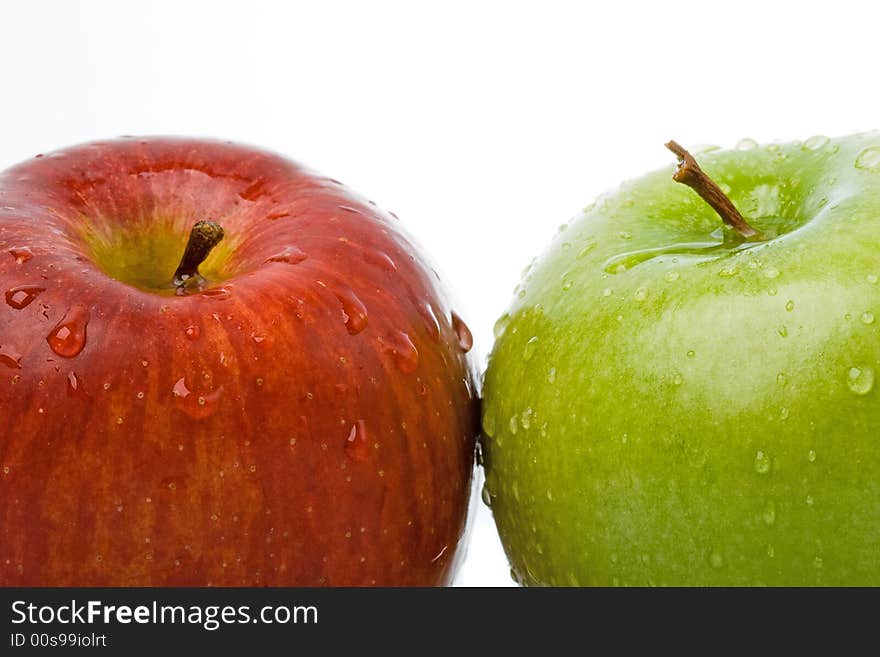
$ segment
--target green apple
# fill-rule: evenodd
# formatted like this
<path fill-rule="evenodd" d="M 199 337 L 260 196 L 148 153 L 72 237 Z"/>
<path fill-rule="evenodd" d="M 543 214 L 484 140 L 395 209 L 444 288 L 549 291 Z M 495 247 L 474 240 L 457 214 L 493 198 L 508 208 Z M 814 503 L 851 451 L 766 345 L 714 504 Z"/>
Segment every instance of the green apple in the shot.
<path fill-rule="evenodd" d="M 762 146 L 745 139 L 732 151 L 712 150 L 697 155 L 708 179 L 686 179 L 700 167 L 682 150 L 676 179 L 700 191 L 673 182 L 671 168 L 652 173 L 600 198 L 560 230 L 547 251 L 528 268 L 511 307 L 498 322 L 484 389 L 484 455 L 487 477 L 484 499 L 490 504 L 517 581 L 529 585 L 880 585 L 880 399 L 876 382 L 880 366 L 880 133 Z"/>

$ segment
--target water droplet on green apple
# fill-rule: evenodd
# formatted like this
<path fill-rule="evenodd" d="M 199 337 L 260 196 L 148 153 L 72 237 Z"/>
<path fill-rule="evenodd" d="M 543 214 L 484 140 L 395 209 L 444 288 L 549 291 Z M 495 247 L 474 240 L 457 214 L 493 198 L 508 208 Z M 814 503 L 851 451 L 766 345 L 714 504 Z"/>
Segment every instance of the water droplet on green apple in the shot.
<path fill-rule="evenodd" d="M 768 544 L 766 552 L 768 557 L 773 558 L 775 557 L 775 550 L 774 546 Z"/>
<path fill-rule="evenodd" d="M 72 358 L 79 354 L 85 346 L 87 338 L 86 330 L 89 319 L 88 311 L 84 308 L 78 306 L 69 310 L 62 320 L 55 326 L 47 337 L 47 342 L 54 353 L 66 358 Z"/>
<path fill-rule="evenodd" d="M 695 351 L 693 350 L 689 350 L 686 352 L 686 356 L 689 358 L 694 358 L 695 356 Z"/>
<path fill-rule="evenodd" d="M 555 383 L 556 379 L 557 372 L 555 367 L 551 367 L 548 373 L 547 380 L 551 385 Z"/>
<path fill-rule="evenodd" d="M 728 278 L 736 276 L 739 272 L 737 267 L 734 265 L 729 265 L 722 268 L 719 272 L 719 276 L 722 277 Z"/>
<path fill-rule="evenodd" d="M 768 474 L 771 469 L 771 458 L 763 452 L 763 451 L 758 450 L 754 462 L 754 470 L 759 474 Z"/>
<path fill-rule="evenodd" d="M 483 430 L 486 436 L 490 437 L 490 438 L 494 436 L 496 429 L 496 423 L 494 409 L 487 407 L 483 414 L 482 423 Z"/>
<path fill-rule="evenodd" d="M 6 291 L 5 296 L 6 303 L 15 310 L 20 310 L 28 306 L 41 292 L 45 291 L 45 288 L 34 285 L 21 285 L 10 289 Z"/>
<path fill-rule="evenodd" d="M 754 139 L 750 138 L 744 138 L 739 140 L 736 144 L 736 149 L 742 151 L 747 151 L 755 149 L 759 145 Z"/>
<path fill-rule="evenodd" d="M 816 556 L 813 561 L 813 564 L 814 568 L 819 569 L 823 568 L 824 564 L 824 561 L 822 557 L 818 556 Z"/>
<path fill-rule="evenodd" d="M 863 324 L 869 325 L 873 323 L 875 318 L 873 313 L 869 311 L 864 311 L 860 318 Z"/>
<path fill-rule="evenodd" d="M 776 518 L 776 512 L 775 505 L 770 501 L 765 507 L 762 514 L 762 518 L 765 524 L 770 525 L 774 525 Z"/>
<path fill-rule="evenodd" d="M 784 372 L 780 372 L 777 374 L 776 381 L 777 379 L 777 384 L 781 386 L 786 386 L 788 382 L 788 378 L 786 374 Z"/>
<path fill-rule="evenodd" d="M 488 507 L 492 507 L 492 495 L 488 486 L 488 484 L 484 483 L 481 493 L 481 498 L 484 504 Z"/>
<path fill-rule="evenodd" d="M 829 143 L 829 138 L 822 135 L 815 135 L 806 139 L 802 147 L 802 149 L 815 151 L 823 148 Z"/>
<path fill-rule="evenodd" d="M 816 451 L 811 449 L 812 450 L 809 450 L 807 458 L 810 463 L 815 462 L 817 456 Z"/>
<path fill-rule="evenodd" d="M 514 481 L 511 488 L 514 497 L 516 501 L 519 501 L 520 497 L 518 482 Z"/>
<path fill-rule="evenodd" d="M 788 336 L 788 330 L 786 326 L 785 325 L 781 325 L 781 326 L 777 328 L 777 332 L 780 336 L 784 338 Z"/>
<path fill-rule="evenodd" d="M 669 271 L 665 273 L 664 278 L 667 282 L 673 282 L 679 279 L 680 275 L 677 271 Z"/>
<path fill-rule="evenodd" d="M 538 337 L 533 335 L 527 342 L 524 348 L 523 352 L 522 357 L 524 361 L 529 361 L 534 355 L 538 345 Z"/>
<path fill-rule="evenodd" d="M 518 431 L 518 425 L 519 427 L 518 421 L 516 416 L 514 414 L 509 420 L 508 424 L 511 434 L 516 435 Z"/>
<path fill-rule="evenodd" d="M 679 386 L 683 384 L 684 379 L 681 373 L 677 371 L 673 371 L 671 378 L 672 385 Z"/>
<path fill-rule="evenodd" d="M 858 395 L 866 395 L 872 390 L 874 383 L 874 370 L 869 366 L 854 366 L 849 369 L 847 373 L 847 386 L 852 392 Z"/>
<path fill-rule="evenodd" d="M 855 161 L 855 167 L 859 169 L 875 172 L 880 172 L 880 147 L 872 146 L 864 149 L 859 153 Z"/>
<path fill-rule="evenodd" d="M 510 321 L 510 316 L 508 313 L 504 313 L 496 321 L 493 327 L 493 335 L 496 340 L 502 337 Z"/>
<path fill-rule="evenodd" d="M 597 241 L 590 239 L 585 242 L 584 246 L 580 249 L 576 257 L 578 260 L 584 257 L 596 247 Z"/>
<path fill-rule="evenodd" d="M 563 278 L 562 287 L 563 291 L 568 291 L 573 286 L 573 282 L 571 279 L 567 278 Z"/>
<path fill-rule="evenodd" d="M 763 273 L 764 277 L 770 279 L 774 279 L 778 277 L 780 273 L 779 270 L 773 267 L 767 267 Z"/>
<path fill-rule="evenodd" d="M 788 419 L 790 415 L 790 412 L 788 408 L 784 407 L 783 406 L 780 410 L 780 420 L 784 421 Z"/>
<path fill-rule="evenodd" d="M 786 311 L 792 312 L 795 306 L 795 305 L 793 301 L 794 300 L 788 300 L 785 306 Z"/>
<path fill-rule="evenodd" d="M 604 297 L 609 297 L 613 294 L 613 290 L 610 288 L 605 288 L 602 293 L 603 298 Z"/>
<path fill-rule="evenodd" d="M 520 422 L 524 430 L 529 430 L 531 426 L 531 420 L 533 413 L 533 409 L 528 408 L 521 413 Z"/>
<path fill-rule="evenodd" d="M 878 280 L 878 276 L 873 274 L 870 274 L 866 275 L 866 281 L 870 284 L 875 285 L 873 284 L 877 284 Z"/>
<path fill-rule="evenodd" d="M 805 499 L 805 503 L 809 506 L 813 506 L 814 504 L 814 499 L 811 495 L 807 495 Z"/>
<path fill-rule="evenodd" d="M 640 302 L 645 300 L 647 297 L 647 289 L 643 287 L 638 287 L 633 295 L 635 300 Z"/>

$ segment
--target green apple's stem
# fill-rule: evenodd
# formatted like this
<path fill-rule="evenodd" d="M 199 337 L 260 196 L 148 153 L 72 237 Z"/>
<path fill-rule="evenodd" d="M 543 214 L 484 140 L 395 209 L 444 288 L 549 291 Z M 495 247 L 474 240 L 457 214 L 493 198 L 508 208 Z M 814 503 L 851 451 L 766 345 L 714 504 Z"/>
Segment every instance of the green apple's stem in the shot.
<path fill-rule="evenodd" d="M 759 238 L 759 232 L 750 225 L 743 217 L 729 198 L 711 178 L 701 169 L 692 155 L 675 141 L 670 141 L 664 145 L 678 157 L 678 167 L 672 179 L 690 187 L 708 204 L 715 210 L 725 224 L 734 230 L 747 240 L 754 240 Z"/>
<path fill-rule="evenodd" d="M 212 221 L 201 220 L 195 223 L 192 229 L 183 255 L 172 280 L 172 284 L 176 289 L 178 295 L 185 294 L 188 289 L 192 287 L 201 288 L 205 281 L 198 269 L 210 252 L 224 238 L 224 230 L 220 225 Z"/>

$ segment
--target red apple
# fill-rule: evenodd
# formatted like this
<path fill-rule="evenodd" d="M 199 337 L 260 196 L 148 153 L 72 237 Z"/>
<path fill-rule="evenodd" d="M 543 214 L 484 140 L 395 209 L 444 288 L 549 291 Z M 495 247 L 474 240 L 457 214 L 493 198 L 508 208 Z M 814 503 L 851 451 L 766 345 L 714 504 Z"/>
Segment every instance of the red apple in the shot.
<path fill-rule="evenodd" d="M 0 296 L 0 405 L 0 585 L 438 585 L 451 580 L 467 516 L 477 424 L 470 335 L 442 292 L 437 275 L 394 218 L 336 182 L 271 153 L 221 142 L 163 138 L 93 143 L 42 156 L 0 173 Z M 196 220 L 216 221 L 226 234 L 186 286 L 171 283 Z"/>

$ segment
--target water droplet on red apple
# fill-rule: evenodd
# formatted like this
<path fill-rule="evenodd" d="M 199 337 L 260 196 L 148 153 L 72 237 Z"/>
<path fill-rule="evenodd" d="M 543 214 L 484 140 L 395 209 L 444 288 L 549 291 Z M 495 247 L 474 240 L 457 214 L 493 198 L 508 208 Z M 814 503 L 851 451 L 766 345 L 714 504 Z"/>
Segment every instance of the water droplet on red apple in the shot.
<path fill-rule="evenodd" d="M 67 383 L 67 394 L 72 397 L 87 398 L 88 396 L 79 378 L 74 371 L 68 372 Z"/>
<path fill-rule="evenodd" d="M 369 263 L 389 272 L 397 271 L 397 266 L 393 259 L 386 253 L 382 251 L 373 249 L 364 251 L 364 259 Z"/>
<path fill-rule="evenodd" d="M 342 306 L 343 321 L 350 335 L 358 334 L 366 328 L 368 321 L 367 309 L 354 291 L 347 288 L 341 288 L 336 292 L 336 296 Z"/>
<path fill-rule="evenodd" d="M 342 210 L 348 212 L 358 214 L 362 214 L 361 210 L 358 209 L 354 207 L 347 205 L 338 205 L 337 207 Z"/>
<path fill-rule="evenodd" d="M 419 362 L 419 354 L 409 335 L 402 331 L 393 331 L 386 336 L 383 342 L 383 347 L 385 352 L 391 355 L 397 368 L 404 373 L 411 373 L 417 369 Z"/>
<path fill-rule="evenodd" d="M 224 392 L 223 385 L 212 391 L 202 392 L 192 391 L 186 384 L 184 377 L 176 381 L 172 389 L 172 393 L 176 407 L 194 419 L 204 419 L 213 415 L 216 411 Z"/>
<path fill-rule="evenodd" d="M 369 453 L 369 448 L 368 437 L 364 420 L 357 420 L 351 427 L 344 445 L 345 454 L 350 458 L 356 461 L 364 461 L 367 457 Z"/>
<path fill-rule="evenodd" d="M 471 331 L 459 315 L 452 311 L 451 316 L 451 320 L 453 329 L 457 337 L 459 348 L 466 353 L 472 349 L 473 345 L 473 337 Z"/>
<path fill-rule="evenodd" d="M 14 349 L 8 345 L 0 346 L 0 363 L 12 369 L 21 369 L 21 360 L 22 356 Z"/>
<path fill-rule="evenodd" d="M 231 289 L 227 287 L 218 287 L 203 291 L 201 295 L 210 299 L 219 301 L 227 299 L 231 294 Z"/>
<path fill-rule="evenodd" d="M 33 251 L 28 247 L 23 246 L 19 247 L 12 247 L 7 251 L 11 254 L 18 264 L 22 264 L 30 260 L 34 256 Z"/>
<path fill-rule="evenodd" d="M 307 254 L 297 247 L 293 246 L 288 246 L 276 255 L 267 258 L 266 263 L 276 262 L 288 264 L 297 264 L 302 262 L 308 258 Z"/>
<path fill-rule="evenodd" d="M 52 330 L 46 339 L 54 353 L 66 358 L 72 358 L 79 354 L 85 346 L 87 337 L 86 330 L 89 319 L 87 309 L 80 307 L 73 307 Z"/>
<path fill-rule="evenodd" d="M 19 310 L 24 308 L 30 304 L 45 288 L 34 285 L 22 285 L 7 290 L 5 294 L 6 303 L 13 308 Z"/>
<path fill-rule="evenodd" d="M 440 329 L 439 322 L 432 306 L 427 300 L 420 302 L 415 302 L 416 310 L 422 318 L 427 332 L 432 341 L 438 342 L 440 337 Z"/>
<path fill-rule="evenodd" d="M 198 340 L 200 336 L 200 327 L 194 324 L 189 326 L 185 330 L 185 335 L 189 340 L 194 341 Z"/>

